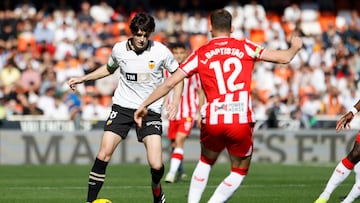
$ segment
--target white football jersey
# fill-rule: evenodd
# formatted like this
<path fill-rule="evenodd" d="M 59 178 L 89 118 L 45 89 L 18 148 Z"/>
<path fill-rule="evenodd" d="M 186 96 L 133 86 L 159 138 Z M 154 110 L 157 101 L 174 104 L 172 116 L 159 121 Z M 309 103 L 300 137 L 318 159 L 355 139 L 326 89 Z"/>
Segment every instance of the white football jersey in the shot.
<path fill-rule="evenodd" d="M 120 72 L 120 79 L 116 88 L 112 99 L 114 104 L 116 104 L 126 108 L 137 109 L 140 105 L 153 91 L 157 87 L 164 81 L 164 69 L 167 69 L 171 73 L 175 72 L 179 65 L 170 50 L 166 46 L 159 42 L 149 40 L 148 48 L 143 52 L 139 54 L 132 50 L 127 40 L 115 44 L 112 50 L 112 54 L 109 58 L 107 65 L 112 69 L 118 68 Z M 158 113 L 161 112 L 162 99 L 159 100 L 150 105 L 149 109 Z"/>

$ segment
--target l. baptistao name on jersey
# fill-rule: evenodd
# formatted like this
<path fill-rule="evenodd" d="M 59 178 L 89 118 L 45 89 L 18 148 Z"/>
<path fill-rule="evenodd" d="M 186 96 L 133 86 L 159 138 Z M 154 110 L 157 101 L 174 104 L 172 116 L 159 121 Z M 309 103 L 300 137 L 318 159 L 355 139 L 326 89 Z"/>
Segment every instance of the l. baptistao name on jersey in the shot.
<path fill-rule="evenodd" d="M 226 48 L 216 48 L 209 51 L 205 53 L 205 55 L 207 58 L 208 59 L 212 58 L 212 57 L 220 54 L 221 55 L 230 55 L 237 56 L 239 58 L 243 58 L 244 56 L 244 52 L 243 52 L 237 48 L 228 48 L 224 47 Z"/>

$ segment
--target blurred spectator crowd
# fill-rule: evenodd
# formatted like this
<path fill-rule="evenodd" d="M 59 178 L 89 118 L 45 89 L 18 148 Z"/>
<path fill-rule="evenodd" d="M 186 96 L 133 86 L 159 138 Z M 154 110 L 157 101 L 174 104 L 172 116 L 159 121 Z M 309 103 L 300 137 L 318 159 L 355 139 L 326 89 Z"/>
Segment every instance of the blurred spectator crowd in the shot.
<path fill-rule="evenodd" d="M 136 7 L 128 13 L 121 6 L 114 8 L 104 1 L 94 4 L 89 1 L 82 1 L 79 11 L 65 5 L 58 5 L 53 9 L 35 7 L 30 0 L 24 0 L 12 8 L 0 10 L 0 119 L 7 119 L 14 115 L 41 115 L 50 119 L 105 120 L 110 110 L 112 93 L 117 85 L 119 75 L 115 74 L 107 78 L 78 85 L 77 93 L 68 89 L 67 80 L 71 77 L 81 76 L 94 70 L 101 64 L 106 63 L 113 45 L 118 41 L 127 39 L 130 35 L 128 24 L 134 13 L 145 10 L 144 6 Z M 265 128 L 279 127 L 278 121 L 280 117 L 298 120 L 301 128 L 316 128 L 316 118 L 323 116 L 331 118 L 343 114 L 358 101 L 360 94 L 360 18 L 357 10 L 321 11 L 316 3 L 288 3 L 281 14 L 265 10 L 263 6 L 255 1 L 240 5 L 240 1 L 231 1 L 224 7 L 233 14 L 233 37 L 240 39 L 247 39 L 272 49 L 287 49 L 292 35 L 300 35 L 304 41 L 303 48 L 290 64 L 282 65 L 267 63 L 257 63 L 253 76 L 252 99 L 255 115 L 258 120 L 266 120 Z M 156 29 L 152 38 L 167 44 L 182 42 L 188 46 L 189 50 L 193 50 L 207 42 L 210 37 L 208 27 L 208 12 L 203 10 L 184 10 L 172 11 L 159 7 L 148 10 L 156 19 Z"/>

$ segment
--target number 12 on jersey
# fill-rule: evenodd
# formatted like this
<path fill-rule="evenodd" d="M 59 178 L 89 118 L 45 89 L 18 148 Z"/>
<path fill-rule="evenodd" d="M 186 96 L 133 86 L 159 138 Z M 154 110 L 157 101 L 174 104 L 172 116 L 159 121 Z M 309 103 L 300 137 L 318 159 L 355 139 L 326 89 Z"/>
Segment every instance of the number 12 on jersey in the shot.
<path fill-rule="evenodd" d="M 225 94 L 227 93 L 226 86 L 230 92 L 232 92 L 243 89 L 244 87 L 244 82 L 241 82 L 235 83 L 235 81 L 239 76 L 242 70 L 242 65 L 240 59 L 235 57 L 230 57 L 232 58 L 227 58 L 224 62 L 222 66 L 221 65 L 220 61 L 214 61 L 209 64 L 210 69 L 214 69 L 217 81 L 219 93 L 221 94 Z M 234 69 L 233 71 L 228 78 L 224 78 L 224 73 L 228 73 L 231 69 L 231 65 L 233 65 Z"/>

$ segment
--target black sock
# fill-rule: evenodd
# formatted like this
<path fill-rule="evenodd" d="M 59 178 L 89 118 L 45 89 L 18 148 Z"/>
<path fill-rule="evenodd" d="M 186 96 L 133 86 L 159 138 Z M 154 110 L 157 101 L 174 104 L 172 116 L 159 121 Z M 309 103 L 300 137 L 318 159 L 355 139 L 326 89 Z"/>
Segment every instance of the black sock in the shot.
<path fill-rule="evenodd" d="M 89 175 L 88 189 L 87 202 L 91 202 L 98 198 L 97 197 L 97 196 L 103 184 L 105 177 L 105 173 L 108 162 L 106 162 L 102 161 L 97 158 L 96 158 L 93 166 L 91 171 Z"/>
<path fill-rule="evenodd" d="M 162 167 L 158 170 L 151 168 L 151 171 L 152 181 L 155 185 L 159 184 L 160 181 L 163 176 L 164 172 L 164 165 L 162 165 Z"/>

